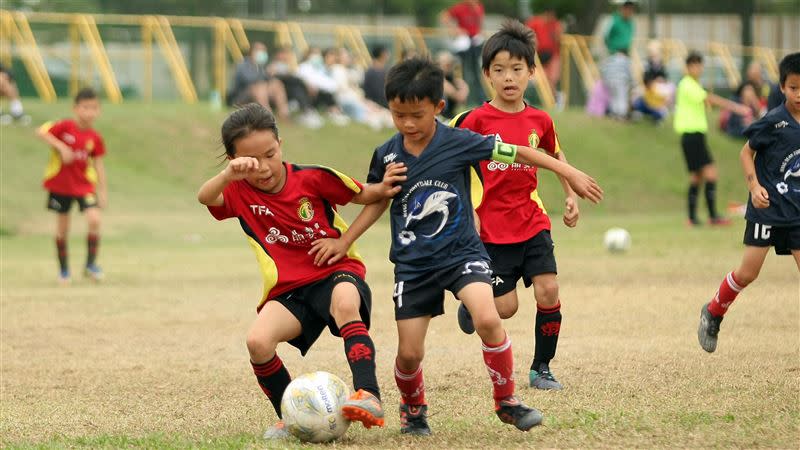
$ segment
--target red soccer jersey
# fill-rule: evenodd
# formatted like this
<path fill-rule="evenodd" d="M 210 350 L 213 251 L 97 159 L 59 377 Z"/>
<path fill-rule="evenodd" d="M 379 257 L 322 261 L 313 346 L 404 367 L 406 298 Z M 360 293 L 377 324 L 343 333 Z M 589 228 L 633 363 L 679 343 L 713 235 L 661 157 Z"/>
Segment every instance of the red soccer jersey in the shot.
<path fill-rule="evenodd" d="M 473 183 L 473 188 L 477 188 L 479 192 L 473 192 L 473 205 L 480 205 L 476 208 L 481 224 L 481 240 L 488 243 L 507 244 L 523 242 L 544 230 L 550 230 L 551 224 L 537 191 L 537 168 L 521 164 L 508 164 L 491 161 L 482 161 L 480 165 L 480 175 L 483 187 L 482 193 L 480 183 Z M 547 113 L 529 106 L 519 113 L 508 113 L 499 110 L 487 102 L 481 106 L 457 117 L 454 121 L 455 125 L 485 135 L 493 134 L 503 142 L 543 149 L 554 155 L 560 150 L 552 119 Z"/>
<path fill-rule="evenodd" d="M 218 220 L 237 217 L 256 256 L 264 281 L 263 294 L 258 306 L 259 310 L 269 300 L 294 289 L 325 278 L 335 271 L 350 271 L 363 278 L 367 270 L 353 245 L 349 250 L 348 256 L 330 266 L 318 267 L 314 265 L 314 255 L 308 255 L 313 240 L 324 238 L 339 238 L 348 226 L 337 213 L 335 205 L 342 205 L 351 201 L 354 195 L 362 190 L 362 185 L 353 179 L 332 169 L 319 166 L 304 166 L 284 163 L 286 170 L 286 182 L 281 192 L 274 194 L 266 193 L 252 186 L 244 180 L 231 182 L 223 191 L 224 205 L 218 207 L 208 206 L 210 213 Z"/>
<path fill-rule="evenodd" d="M 456 21 L 459 28 L 467 32 L 469 37 L 473 37 L 480 33 L 484 16 L 484 6 L 480 3 L 474 5 L 469 2 L 460 2 L 449 9 L 448 14 Z"/>
<path fill-rule="evenodd" d="M 55 123 L 49 122 L 42 125 L 39 130 L 45 130 L 69 146 L 75 155 L 75 159 L 70 164 L 63 164 L 57 150 L 53 149 L 45 172 L 43 185 L 46 190 L 56 194 L 72 196 L 84 196 L 95 192 L 96 175 L 91 159 L 105 156 L 105 147 L 101 136 L 94 130 L 90 128 L 82 128 L 73 120 L 67 119 Z"/>

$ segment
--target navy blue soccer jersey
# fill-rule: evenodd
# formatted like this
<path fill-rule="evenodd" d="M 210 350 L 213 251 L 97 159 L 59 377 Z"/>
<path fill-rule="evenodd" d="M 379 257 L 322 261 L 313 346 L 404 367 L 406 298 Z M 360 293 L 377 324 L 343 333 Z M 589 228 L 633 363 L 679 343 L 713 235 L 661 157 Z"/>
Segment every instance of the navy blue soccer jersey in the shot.
<path fill-rule="evenodd" d="M 383 178 L 386 166 L 391 163 L 404 163 L 407 167 L 407 179 L 402 186 L 402 191 L 393 198 L 390 209 L 392 240 L 389 259 L 395 264 L 395 278 L 401 281 L 410 280 L 437 270 L 477 260 L 489 262 L 489 257 L 476 232 L 470 195 L 470 166 L 479 161 L 492 158 L 496 137 L 480 135 L 466 129 L 452 128 L 437 122 L 435 133 L 431 141 L 418 158 L 405 150 L 402 134 L 398 133 L 375 150 L 367 179 L 369 183 L 379 183 Z"/>
<path fill-rule="evenodd" d="M 800 125 L 787 110 L 784 104 L 773 109 L 764 117 L 751 125 L 743 132 L 749 141 L 749 145 L 755 152 L 754 164 L 758 181 L 769 193 L 769 207 L 762 209 L 756 209 L 749 198 L 745 217 L 750 221 L 762 224 L 778 226 L 800 226 Z"/>

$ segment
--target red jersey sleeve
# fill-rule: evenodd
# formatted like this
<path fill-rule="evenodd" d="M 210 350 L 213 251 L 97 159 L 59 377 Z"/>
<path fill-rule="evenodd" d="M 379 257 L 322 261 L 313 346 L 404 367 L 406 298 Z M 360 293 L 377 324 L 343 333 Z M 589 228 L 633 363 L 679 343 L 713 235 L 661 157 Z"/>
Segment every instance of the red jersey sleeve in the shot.
<path fill-rule="evenodd" d="M 40 127 L 41 130 L 46 131 L 60 140 L 61 139 L 60 135 L 64 132 L 69 129 L 70 122 L 67 120 L 62 120 L 55 122 L 47 122 Z"/>
<path fill-rule="evenodd" d="M 314 171 L 313 179 L 314 187 L 321 197 L 333 204 L 344 205 L 350 202 L 354 196 L 362 191 L 363 185 L 354 179 L 342 173 L 330 168 L 325 167 L 321 167 Z"/>
<path fill-rule="evenodd" d="M 238 182 L 233 182 L 228 184 L 223 191 L 224 204 L 220 206 L 207 206 L 208 210 L 215 219 L 222 220 L 238 216 L 236 208 L 238 197 Z"/>
<path fill-rule="evenodd" d="M 540 139 L 539 147 L 545 150 L 551 154 L 555 154 L 560 150 L 556 133 L 553 121 L 551 119 L 546 127 L 544 132 Z"/>
<path fill-rule="evenodd" d="M 94 141 L 95 139 L 94 147 L 92 151 L 91 156 L 95 158 L 104 156 L 106 153 L 106 151 L 103 138 L 97 133 L 95 133 Z"/>

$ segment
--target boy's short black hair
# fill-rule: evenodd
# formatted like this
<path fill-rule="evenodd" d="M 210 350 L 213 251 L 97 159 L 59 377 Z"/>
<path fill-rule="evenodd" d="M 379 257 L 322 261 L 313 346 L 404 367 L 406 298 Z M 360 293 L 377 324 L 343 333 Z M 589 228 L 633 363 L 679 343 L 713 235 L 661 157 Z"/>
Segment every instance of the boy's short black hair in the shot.
<path fill-rule="evenodd" d="M 83 101 L 97 99 L 98 95 L 94 89 L 87 87 L 81 89 L 76 95 L 74 99 L 74 104 L 78 104 Z"/>
<path fill-rule="evenodd" d="M 397 100 L 401 102 L 412 101 L 421 101 L 426 98 L 430 99 L 432 103 L 436 104 L 443 99 L 444 74 L 442 70 L 429 59 L 416 57 L 401 62 L 392 67 L 387 74 L 385 88 L 385 94 L 387 101 Z"/>
<path fill-rule="evenodd" d="M 377 45 L 372 49 L 371 53 L 371 57 L 374 59 L 378 59 L 382 57 L 385 51 L 386 52 L 387 52 L 387 48 L 385 46 L 381 45 Z"/>
<path fill-rule="evenodd" d="M 494 34 L 485 42 L 482 52 L 482 70 L 488 70 L 492 61 L 499 52 L 504 51 L 508 51 L 512 57 L 523 59 L 529 68 L 535 67 L 536 38 L 532 30 L 517 20 L 510 19 L 504 22 L 500 30 Z"/>
<path fill-rule="evenodd" d="M 800 52 L 796 52 L 788 55 L 783 58 L 780 63 L 779 68 L 779 73 L 780 85 L 784 86 L 786 80 L 790 74 L 800 75 Z"/>
<path fill-rule="evenodd" d="M 693 51 L 688 54 L 688 55 L 685 62 L 687 66 L 693 64 L 703 63 L 703 56 L 699 52 Z"/>

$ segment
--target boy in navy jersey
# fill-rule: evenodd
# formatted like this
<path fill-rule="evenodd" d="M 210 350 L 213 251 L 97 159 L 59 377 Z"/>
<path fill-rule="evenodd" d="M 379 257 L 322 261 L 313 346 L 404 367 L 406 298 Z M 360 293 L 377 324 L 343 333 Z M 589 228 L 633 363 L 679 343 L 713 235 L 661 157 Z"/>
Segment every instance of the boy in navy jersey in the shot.
<path fill-rule="evenodd" d="M 394 164 L 387 169 L 385 180 L 364 187 L 352 178 L 326 167 L 289 164 L 282 160 L 281 142 L 274 116 L 265 108 L 257 104 L 250 104 L 230 114 L 222 126 L 222 139 L 229 162 L 224 170 L 203 184 L 198 193 L 198 199 L 216 219 L 237 218 L 256 256 L 264 281 L 264 290 L 257 308 L 258 315 L 247 336 L 247 345 L 253 370 L 261 388 L 271 402 L 280 419 L 282 395 L 292 378 L 275 351 L 278 343 L 288 342 L 305 354 L 326 327 L 335 335 L 343 337 L 345 354 L 352 373 L 355 392 L 343 406 L 342 413 L 347 419 L 360 421 L 367 427 L 384 425 L 384 417 L 375 371 L 375 347 L 369 334 L 371 295 L 364 278 L 366 270 L 355 248 L 350 246 L 341 260 L 322 269 L 314 265 L 314 256 L 309 253 L 313 241 L 321 237 L 338 237 L 347 227 L 334 206 L 351 202 L 366 204 L 393 195 L 400 190 L 391 184 L 404 180 L 402 167 Z M 266 439 L 283 439 L 290 435 L 280 420 L 264 434 Z"/>
<path fill-rule="evenodd" d="M 561 324 L 560 300 L 556 264 L 550 232 L 551 224 L 538 193 L 537 167 L 518 164 L 507 165 L 482 160 L 475 173 L 482 182 L 474 184 L 481 239 L 492 260 L 493 280 L 492 287 L 499 315 L 503 320 L 512 317 L 518 309 L 517 282 L 521 277 L 526 287 L 533 286 L 537 309 L 535 324 L 535 348 L 529 374 L 529 385 L 536 388 L 560 390 L 562 386 L 551 373 L 549 363 L 554 358 Z M 511 20 L 487 40 L 483 48 L 482 68 L 497 94 L 492 100 L 455 118 L 450 124 L 486 135 L 493 135 L 504 142 L 541 148 L 551 156 L 565 162 L 566 158 L 559 145 L 552 118 L 545 112 L 527 105 L 522 97 L 534 72 L 535 38 L 531 30 L 516 20 Z M 562 177 L 562 184 L 566 197 L 563 221 L 569 227 L 576 226 L 579 215 L 576 194 Z M 470 316 L 463 304 L 459 308 L 459 324 L 466 333 L 475 332 Z"/>
<path fill-rule="evenodd" d="M 524 405 L 515 395 L 511 341 L 503 328 L 492 298 L 489 258 L 475 230 L 470 193 L 470 168 L 474 163 L 492 158 L 504 164 L 518 162 L 543 167 L 564 176 L 579 195 L 596 202 L 602 198 L 602 191 L 593 179 L 568 164 L 531 149 L 497 141 L 494 136 L 482 136 L 467 130 L 450 128 L 434 119 L 443 107 L 443 72 L 430 61 L 414 58 L 394 66 L 388 74 L 385 90 L 395 125 L 399 132 L 375 150 L 367 181 L 382 180 L 392 163 L 403 162 L 407 168 L 407 179 L 392 203 L 390 211 L 392 239 L 390 259 L 395 265 L 394 301 L 399 341 L 395 369 L 395 380 L 401 395 L 401 432 L 424 435 L 431 434 L 426 417 L 427 406 L 421 365 L 425 347 L 425 338 L 431 318 L 444 313 L 444 291 L 449 290 L 466 305 L 473 318 L 476 330 L 482 341 L 483 358 L 492 383 L 495 411 L 500 420 L 524 431 L 542 422 L 542 413 Z M 318 260 L 320 264 L 330 255 L 335 263 L 344 248 L 376 221 L 390 204 L 386 199 L 365 207 L 352 226 L 339 240 L 325 240 L 316 248 L 327 256 Z"/>
<path fill-rule="evenodd" d="M 698 336 L 701 347 L 708 352 L 715 352 L 721 322 L 729 307 L 740 292 L 757 278 L 770 247 L 774 247 L 776 254 L 785 255 L 792 254 L 800 271 L 800 53 L 793 53 L 785 57 L 780 64 L 780 87 L 786 98 L 785 103 L 773 109 L 764 117 L 743 131 L 748 140 L 741 151 L 740 158 L 750 193 L 746 213 L 746 225 L 744 237 L 745 251 L 739 267 L 726 275 L 713 299 L 702 307 Z"/>

